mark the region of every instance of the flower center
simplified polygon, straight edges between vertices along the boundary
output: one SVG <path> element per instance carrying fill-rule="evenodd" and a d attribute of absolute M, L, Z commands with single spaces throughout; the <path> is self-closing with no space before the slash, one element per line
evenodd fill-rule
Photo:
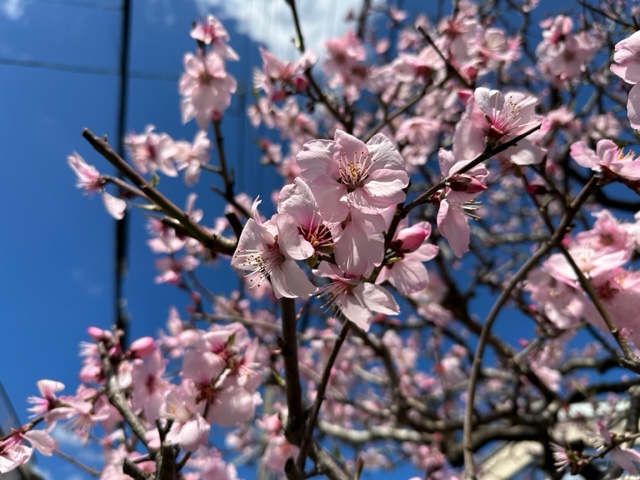
<path fill-rule="evenodd" d="M 349 193 L 353 192 L 356 188 L 361 187 L 368 174 L 371 163 L 369 160 L 369 152 L 365 150 L 360 152 L 354 151 L 351 158 L 348 157 L 347 152 L 341 152 L 338 159 L 339 165 L 339 175 L 338 182 L 347 186 L 347 190 Z"/>
<path fill-rule="evenodd" d="M 269 245 L 263 250 L 243 250 L 237 255 L 242 258 L 241 268 L 251 271 L 245 276 L 249 279 L 250 285 L 250 289 L 260 286 L 265 279 L 267 279 L 273 270 L 280 267 L 286 259 L 280 250 L 276 241 L 273 245 Z"/>

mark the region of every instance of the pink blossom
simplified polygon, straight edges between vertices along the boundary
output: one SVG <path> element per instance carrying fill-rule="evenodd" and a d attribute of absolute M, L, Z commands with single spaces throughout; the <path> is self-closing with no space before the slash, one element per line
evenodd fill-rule
<path fill-rule="evenodd" d="M 230 480 L 238 480 L 237 472 L 233 463 L 225 463 L 222 458 L 220 452 L 214 448 L 207 449 L 201 448 L 197 457 L 189 462 L 189 466 L 198 470 L 201 479 Z M 184 479 L 187 480 L 186 474 Z"/>
<path fill-rule="evenodd" d="M 42 454 L 50 457 L 58 447 L 58 443 L 50 434 L 43 430 L 30 430 L 24 431 L 24 428 L 15 432 L 22 439 L 27 441 Z"/>
<path fill-rule="evenodd" d="M 322 294 L 327 297 L 327 306 L 338 309 L 346 318 L 365 331 L 369 330 L 372 318 L 372 311 L 378 312 L 390 315 L 395 315 L 399 313 L 399 307 L 389 292 L 382 287 L 364 282 L 357 278 L 350 278 L 333 265 L 322 262 L 314 274 L 329 278 L 332 282 L 322 287 Z"/>
<path fill-rule="evenodd" d="M 500 91 L 480 87 L 475 90 L 474 95 L 477 105 L 484 114 L 488 127 L 487 140 L 491 146 L 501 143 L 526 131 L 540 122 L 540 117 L 535 112 L 536 98 L 519 93 L 512 93 L 505 97 Z"/>
<path fill-rule="evenodd" d="M 329 86 L 333 88 L 341 88 L 345 97 L 352 102 L 358 99 L 360 94 L 360 90 L 368 84 L 369 80 L 369 71 L 367 66 L 363 62 L 366 56 L 366 52 L 364 47 L 353 31 L 349 30 L 344 37 L 331 39 L 325 42 L 325 48 L 327 52 L 327 59 L 325 60 L 324 67 L 325 72 L 330 75 L 329 82 Z"/>
<path fill-rule="evenodd" d="M 327 254 L 334 252 L 334 244 L 333 237 L 336 233 L 334 228 L 324 222 L 319 210 L 316 200 L 311 190 L 305 181 L 301 178 L 297 176 L 292 184 L 286 185 L 281 189 L 278 200 L 278 213 L 288 213 L 297 222 L 299 231 L 304 239 L 308 241 L 313 247 L 315 252 Z"/>
<path fill-rule="evenodd" d="M 609 458 L 619 466 L 631 474 L 638 474 L 638 470 L 635 463 L 640 463 L 640 452 L 630 448 L 625 448 L 616 443 L 616 434 L 610 433 L 606 427 L 601 421 L 597 421 L 596 424 L 597 432 L 600 436 L 597 442 L 600 448 L 614 447 L 608 452 Z"/>
<path fill-rule="evenodd" d="M 582 141 L 572 143 L 570 152 L 573 159 L 579 164 L 584 167 L 610 175 L 612 174 L 632 182 L 640 181 L 640 163 L 632 152 L 623 155 L 622 149 L 608 139 L 603 139 L 597 143 L 595 152 L 591 149 Z"/>
<path fill-rule="evenodd" d="M 337 130 L 333 141 L 325 140 L 318 140 L 307 142 L 297 156 L 302 175 L 307 181 L 317 201 L 324 219 L 334 222 L 344 221 L 350 211 L 368 214 L 379 214 L 389 207 L 404 201 L 405 197 L 404 188 L 409 184 L 404 161 L 391 142 L 383 134 L 377 134 L 366 144 L 343 131 Z"/>
<path fill-rule="evenodd" d="M 30 459 L 33 452 L 32 448 L 22 444 L 22 439 L 16 435 L 11 435 L 10 437 L 0 443 L 0 474 L 6 473 L 16 468 L 25 463 Z"/>
<path fill-rule="evenodd" d="M 187 272 L 192 271 L 201 263 L 194 255 L 185 255 L 179 259 L 174 258 L 176 257 L 168 257 L 157 259 L 155 262 L 155 266 L 161 272 L 154 279 L 155 283 L 168 283 L 178 285 L 182 282 L 182 272 L 187 271 Z"/>
<path fill-rule="evenodd" d="M 640 31 L 619 42 L 615 45 L 614 62 L 610 68 L 612 72 L 621 78 L 627 83 L 633 85 L 628 95 L 627 112 L 631 126 L 635 129 L 640 129 L 640 87 L 637 86 L 640 81 Z"/>
<path fill-rule="evenodd" d="M 248 221 L 243 230 L 231 263 L 234 267 L 249 271 L 249 282 L 253 285 L 259 285 L 266 279 L 270 279 L 276 297 L 307 298 L 315 292 L 316 288 L 308 279 L 295 260 L 303 260 L 313 255 L 314 251 L 313 246 L 298 234 L 296 221 L 289 215 L 285 213 L 276 215 L 269 222 L 262 222 L 257 212 L 259 201 L 254 204 L 254 217 Z"/>
<path fill-rule="evenodd" d="M 428 238 L 431 232 L 431 226 L 425 222 L 406 228 L 406 221 L 399 226 L 390 244 L 392 254 L 381 270 L 375 284 L 379 284 L 387 280 L 403 294 L 408 295 L 423 289 L 427 285 L 428 279 L 427 271 L 423 263 L 435 257 L 438 252 L 438 247 L 432 244 L 424 243 Z"/>
<path fill-rule="evenodd" d="M 276 472 L 283 472 L 286 461 L 291 457 L 296 458 L 300 448 L 288 443 L 284 435 L 284 427 L 279 414 L 265 415 L 262 419 L 257 421 L 258 425 L 267 432 L 267 445 L 261 462 L 270 470 Z"/>
<path fill-rule="evenodd" d="M 229 40 L 229 36 L 223 24 L 213 15 L 208 15 L 206 18 L 194 25 L 190 33 L 191 37 L 206 45 L 223 57 L 232 60 L 239 60 L 239 56 L 227 43 Z"/>
<path fill-rule="evenodd" d="M 231 95 L 236 91 L 237 85 L 236 79 L 226 71 L 223 59 L 213 50 L 200 57 L 190 53 L 185 54 L 184 61 L 185 72 L 181 77 L 179 83 L 179 91 L 182 98 L 181 107 L 183 124 L 195 118 L 201 130 L 207 130 L 209 122 L 220 117 L 225 109 L 230 105 Z"/>
<path fill-rule="evenodd" d="M 120 220 L 124 217 L 124 213 L 126 209 L 126 203 L 123 199 L 117 198 L 105 191 L 106 182 L 96 168 L 87 164 L 79 154 L 75 153 L 67 157 L 68 164 L 76 174 L 78 179 L 76 186 L 83 189 L 86 194 L 92 194 L 95 192 L 100 192 L 107 212 L 115 219 Z"/>
<path fill-rule="evenodd" d="M 55 393 L 64 389 L 64 384 L 56 381 L 43 379 L 37 382 L 37 386 L 40 392 L 41 397 L 32 396 L 27 399 L 28 403 L 35 405 L 28 410 L 32 413 L 32 418 L 38 418 L 53 410 L 60 405 L 59 399 L 56 397 Z"/>
<path fill-rule="evenodd" d="M 211 143 L 207 135 L 206 131 L 202 130 L 196 134 L 192 143 L 184 141 L 175 142 L 176 151 L 175 156 L 176 163 L 179 170 L 184 170 L 184 180 L 185 184 L 191 187 L 197 183 L 199 179 L 201 167 L 207 164 L 210 156 L 209 151 L 211 147 Z"/>
<path fill-rule="evenodd" d="M 543 33 L 543 39 L 536 49 L 536 53 L 540 70 L 549 78 L 555 86 L 560 86 L 564 82 L 576 80 L 583 71 L 585 63 L 591 59 L 597 50 L 599 43 L 597 39 L 586 32 L 573 33 L 573 19 L 564 15 L 559 15 L 556 17 L 542 22 L 541 26 L 546 29 Z"/>
<path fill-rule="evenodd" d="M 260 52 L 263 62 L 263 71 L 255 70 L 253 78 L 254 85 L 257 89 L 261 89 L 267 94 L 270 101 L 280 101 L 290 94 L 302 92 L 306 90 L 308 86 L 308 82 L 303 73 L 317 61 L 316 57 L 311 51 L 306 51 L 296 63 L 282 61 L 269 52 L 260 47 Z"/>
<path fill-rule="evenodd" d="M 453 253 L 459 258 L 469 250 L 470 234 L 470 229 L 468 225 L 468 218 L 477 219 L 475 212 L 479 207 L 475 202 L 475 198 L 479 192 L 475 186 L 470 193 L 459 191 L 455 191 L 449 186 L 442 190 L 435 201 L 439 202 L 439 208 L 437 216 L 437 225 L 440 232 L 448 241 Z M 442 174 L 445 178 L 453 176 L 463 167 L 469 163 L 468 161 L 456 161 L 452 152 L 440 149 L 438 157 Z M 484 165 L 478 165 L 464 174 L 482 184 L 488 173 Z"/>
<path fill-rule="evenodd" d="M 85 399 L 95 395 L 95 390 L 86 388 L 81 385 L 76 396 L 69 396 L 61 397 L 64 406 L 57 408 L 58 413 L 68 419 L 65 428 L 75 433 L 83 442 L 87 442 L 89 438 L 91 429 L 99 422 L 109 418 L 109 413 L 106 411 L 99 412 L 95 411 L 93 403 Z"/>
<path fill-rule="evenodd" d="M 441 123 L 433 119 L 421 117 L 406 119 L 398 129 L 395 137 L 397 142 L 405 141 L 412 145 L 420 145 L 425 153 L 428 154 L 433 150 L 440 132 Z"/>
<path fill-rule="evenodd" d="M 167 133 L 154 133 L 155 126 L 149 124 L 145 129 L 145 133 L 137 135 L 133 133 L 127 135 L 125 139 L 125 144 L 128 148 L 129 153 L 136 168 L 143 174 L 149 173 L 154 174 L 159 171 L 168 176 L 173 177 L 177 176 L 177 171 L 173 161 L 176 151 L 175 145 L 173 140 Z"/>
<path fill-rule="evenodd" d="M 146 418 L 150 419 L 157 418 L 164 400 L 165 395 L 168 390 L 168 383 L 163 377 L 166 362 L 163 358 L 159 349 L 155 349 L 144 361 L 138 360 L 133 363 L 132 376 L 131 407 L 137 412 L 143 410 Z"/>
<path fill-rule="evenodd" d="M 186 451 L 195 451 L 201 446 L 206 445 L 210 430 L 210 426 L 200 414 L 193 411 L 186 402 L 181 399 L 175 392 L 171 391 L 166 396 L 162 412 L 162 415 L 173 420 L 172 426 L 166 437 L 167 440 L 178 445 Z"/>
<path fill-rule="evenodd" d="M 621 266 L 627 261 L 626 252 L 622 251 L 607 252 L 599 251 L 585 245 L 575 245 L 569 248 L 569 252 L 571 256 L 580 270 L 587 278 L 594 279 L 602 275 L 607 275 L 611 270 Z M 578 286 L 577 274 L 562 254 L 554 254 L 544 264 L 545 270 L 551 274 L 558 280 L 573 286 Z"/>

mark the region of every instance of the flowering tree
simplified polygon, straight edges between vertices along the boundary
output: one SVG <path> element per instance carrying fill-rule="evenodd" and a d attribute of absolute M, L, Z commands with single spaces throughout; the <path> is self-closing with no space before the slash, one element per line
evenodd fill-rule
<path fill-rule="evenodd" d="M 74 392 L 55 380 L 38 381 L 39 395 L 30 398 L 32 420 L 0 440 L 0 474 L 27 462 L 34 448 L 49 456 L 58 446 L 49 432 L 58 422 L 104 448 L 103 479 L 237 479 L 236 462 L 254 464 L 261 477 L 299 480 L 319 474 L 337 480 L 358 478 L 363 469 L 392 469 L 410 462 L 424 479 L 497 478 L 487 454 L 501 446 L 527 442 L 528 469 L 559 479 L 567 471 L 588 479 L 617 478 L 625 471 L 637 474 L 640 403 L 640 316 L 640 276 L 634 270 L 640 246 L 640 164 L 633 149 L 640 124 L 640 34 L 636 20 L 640 12 L 623 2 L 582 3 L 580 17 L 551 16 L 541 23 L 541 38 L 530 36 L 534 0 L 477 3 L 461 0 L 440 15 L 411 18 L 391 4 L 367 2 L 348 19 L 353 27 L 345 36 L 326 40 L 323 60 L 306 48 L 295 1 L 288 0 L 299 60 L 287 63 L 261 48 L 262 68 L 254 73 L 256 101 L 247 111 L 253 124 L 275 130 L 280 139 L 260 141 L 264 165 L 280 173 L 284 181 L 271 202 L 236 191 L 233 173 L 226 161 L 221 126 L 238 84 L 225 65 L 238 59 L 224 26 L 212 15 L 192 28 L 196 51 L 186 55 L 179 85 L 183 122 L 195 121 L 200 129 L 193 142 L 177 141 L 151 126 L 125 139 L 131 162 L 119 157 L 107 142 L 87 129 L 82 135 L 125 179 L 104 175 L 75 153 L 67 159 L 85 193 L 101 192 L 108 213 L 120 220 L 131 207 L 149 211 L 150 249 L 159 255 L 157 282 L 171 284 L 187 293 L 189 306 L 171 309 L 164 333 L 125 344 L 122 330 L 89 327 L 90 342 L 82 346 L 81 384 Z M 224 212 L 202 212 L 191 194 L 184 210 L 162 193 L 158 178 L 180 176 L 191 187 L 209 175 L 228 206 Z M 241 289 L 216 295 L 198 280 L 198 267 L 213 262 L 227 263 L 241 278 Z M 516 318 L 530 334 L 502 335 L 495 326 L 498 318 Z M 493 304 L 486 315 L 479 312 L 478 296 Z M 210 149 L 215 148 L 217 163 L 209 164 Z M 213 226 L 202 220 L 218 214 Z"/>

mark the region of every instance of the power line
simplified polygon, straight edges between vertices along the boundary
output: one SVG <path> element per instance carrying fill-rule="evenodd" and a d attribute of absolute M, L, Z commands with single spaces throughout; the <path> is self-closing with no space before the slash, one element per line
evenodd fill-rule
<path fill-rule="evenodd" d="M 122 331 L 121 345 L 125 348 L 128 344 L 129 328 L 130 319 L 124 294 L 124 280 L 126 276 L 128 267 L 127 253 L 129 216 L 125 213 L 122 219 L 115 221 L 114 277 L 114 293 L 115 325 L 117 329 Z M 117 151 L 120 156 L 124 157 L 124 140 L 126 124 L 128 92 L 128 81 L 131 20 L 131 0 L 124 0 L 122 7 L 122 17 L 119 74 L 119 98 L 116 125 L 116 136 L 118 140 Z M 117 176 L 123 180 L 123 173 L 118 171 Z M 120 190 L 121 198 L 124 192 Z"/>
<path fill-rule="evenodd" d="M 82 65 L 77 65 L 26 59 L 0 58 L 0 65 L 19 67 L 42 69 L 78 73 L 120 77 L 121 74 L 119 69 L 108 67 L 97 67 Z M 160 72 L 128 71 L 126 75 L 130 78 L 155 80 L 166 81 L 179 81 L 179 74 Z"/>
<path fill-rule="evenodd" d="M 54 1 L 38 0 L 30 0 L 30 3 L 35 3 L 49 6 L 74 7 L 103 10 L 122 10 L 123 6 L 121 3 L 95 2 L 88 0 L 58 0 Z"/>

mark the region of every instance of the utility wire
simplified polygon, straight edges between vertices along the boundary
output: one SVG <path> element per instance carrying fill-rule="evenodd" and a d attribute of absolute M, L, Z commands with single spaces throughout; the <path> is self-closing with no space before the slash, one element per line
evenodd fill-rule
<path fill-rule="evenodd" d="M 115 221 L 114 286 L 115 327 L 122 331 L 121 344 L 124 349 L 128 344 L 130 318 L 127 309 L 126 299 L 124 295 L 124 282 L 127 272 L 127 252 L 129 216 L 125 213 L 123 218 Z M 121 39 L 120 48 L 119 83 L 119 98 L 117 116 L 116 136 L 118 144 L 116 150 L 120 156 L 124 158 L 124 143 L 127 115 L 129 68 L 130 33 L 131 27 L 131 12 L 132 4 L 130 0 L 124 0 L 122 7 Z M 118 178 L 123 179 L 123 174 L 119 170 L 117 174 Z M 124 193 L 121 188 L 120 197 Z"/>
<path fill-rule="evenodd" d="M 19 67 L 42 69 L 68 72 L 109 76 L 121 76 L 120 70 L 109 67 L 97 67 L 50 62 L 38 60 L 5 58 L 0 58 L 0 65 Z M 130 78 L 169 81 L 177 82 L 180 75 L 170 73 L 158 72 L 128 71 L 126 75 Z"/>
<path fill-rule="evenodd" d="M 121 10 L 123 7 L 121 3 L 117 2 L 97 2 L 85 0 L 56 0 L 52 1 L 42 0 L 29 0 L 29 3 L 36 3 L 42 5 L 58 7 L 60 6 L 67 7 L 75 7 L 102 10 Z"/>

